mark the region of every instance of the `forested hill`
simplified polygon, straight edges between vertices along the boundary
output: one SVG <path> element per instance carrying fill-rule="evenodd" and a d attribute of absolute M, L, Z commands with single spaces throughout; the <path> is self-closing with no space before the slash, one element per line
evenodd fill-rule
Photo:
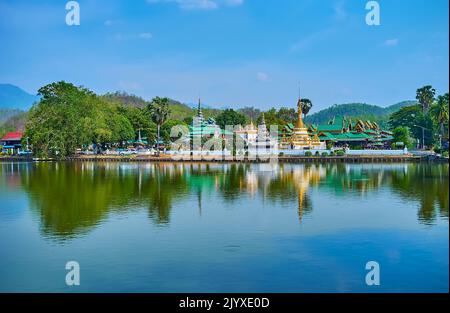
<path fill-rule="evenodd" d="M 136 107 L 141 108 L 145 108 L 149 102 L 140 97 L 122 92 L 117 92 L 113 93 L 106 93 L 103 97 L 110 101 L 120 103 L 124 105 Z M 181 120 L 192 117 L 196 114 L 196 107 L 191 107 L 178 101 L 169 98 L 170 104 L 170 111 L 171 109 L 170 119 Z M 215 116 L 220 113 L 220 110 L 216 109 L 202 107 L 202 110 L 205 117 Z"/>
<path fill-rule="evenodd" d="M 389 119 L 389 115 L 403 107 L 415 104 L 415 101 L 404 101 L 387 107 L 383 107 L 362 103 L 354 103 L 334 105 L 328 108 L 307 116 L 306 120 L 308 123 L 321 124 L 327 123 L 331 119 L 336 116 L 342 116 L 365 119 L 378 122 L 380 125 L 384 126 Z"/>

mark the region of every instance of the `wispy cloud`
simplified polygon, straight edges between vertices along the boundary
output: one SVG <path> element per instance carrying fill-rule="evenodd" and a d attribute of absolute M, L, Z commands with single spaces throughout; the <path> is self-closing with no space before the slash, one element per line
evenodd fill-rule
<path fill-rule="evenodd" d="M 151 4 L 166 3 L 170 3 L 177 4 L 181 9 L 186 10 L 211 10 L 218 9 L 221 5 L 230 6 L 238 6 L 244 3 L 244 0 L 147 0 L 147 2 Z"/>
<path fill-rule="evenodd" d="M 115 34 L 114 38 L 118 41 L 133 40 L 140 39 L 144 40 L 148 40 L 152 39 L 153 36 L 152 33 L 148 32 L 140 32 L 142 33 L 134 34 L 127 34 L 119 33 Z"/>
<path fill-rule="evenodd" d="M 133 81 L 119 81 L 117 84 L 117 86 L 121 89 L 125 91 L 136 91 L 141 89 L 141 84 L 137 82 Z"/>
<path fill-rule="evenodd" d="M 399 43 L 399 39 L 397 38 L 392 38 L 394 39 L 389 39 L 384 41 L 383 44 L 383 46 L 392 47 L 397 46 Z"/>
<path fill-rule="evenodd" d="M 268 74 L 267 74 L 263 72 L 258 72 L 256 75 L 257 80 L 264 82 L 268 81 L 269 79 L 269 78 Z"/>
<path fill-rule="evenodd" d="M 142 39 L 147 40 L 151 39 L 153 37 L 151 33 L 149 32 L 145 32 L 141 33 L 137 36 Z"/>
<path fill-rule="evenodd" d="M 243 4 L 244 0 L 226 0 L 224 1 L 226 5 L 233 6 L 237 6 Z"/>
<path fill-rule="evenodd" d="M 337 31 L 333 28 L 328 28 L 323 30 L 322 30 L 305 36 L 298 41 L 291 45 L 290 50 L 291 53 L 299 52 L 305 50 L 306 50 L 319 43 L 322 42 L 327 39 L 331 35 L 335 33 Z"/>
<path fill-rule="evenodd" d="M 344 1 L 339 1 L 334 4 L 333 9 L 334 13 L 334 17 L 335 19 L 340 21 L 346 19 L 347 15 L 347 12 L 344 7 L 345 3 Z"/>
<path fill-rule="evenodd" d="M 107 19 L 109 20 L 105 20 L 103 24 L 106 27 L 111 27 L 121 25 L 123 24 L 123 21 L 119 20 Z"/>

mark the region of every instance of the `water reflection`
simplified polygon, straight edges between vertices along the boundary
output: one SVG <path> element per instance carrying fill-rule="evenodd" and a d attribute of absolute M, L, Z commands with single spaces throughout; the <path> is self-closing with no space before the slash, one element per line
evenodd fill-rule
<path fill-rule="evenodd" d="M 290 208 L 297 208 L 299 222 L 314 210 L 314 203 L 311 197 L 311 190 L 330 193 L 335 197 L 354 197 L 376 192 L 383 188 L 391 190 L 405 200 L 418 202 L 418 220 L 425 224 L 433 224 L 438 216 L 448 218 L 449 198 L 448 164 L 437 165 L 419 164 L 318 164 L 293 165 L 289 164 L 268 166 L 244 164 L 165 164 L 101 163 L 1 163 L 0 168 L 0 192 L 22 189 L 27 193 L 31 208 L 39 217 L 43 234 L 67 239 L 87 232 L 111 214 L 119 214 L 145 208 L 148 212 L 148 217 L 156 224 L 162 226 L 170 225 L 172 209 L 176 203 L 181 203 L 192 196 L 198 206 L 198 214 L 202 215 L 202 201 L 210 199 L 211 194 L 218 195 L 226 203 L 232 204 L 236 200 L 259 197 L 267 201 L 278 202 Z"/>

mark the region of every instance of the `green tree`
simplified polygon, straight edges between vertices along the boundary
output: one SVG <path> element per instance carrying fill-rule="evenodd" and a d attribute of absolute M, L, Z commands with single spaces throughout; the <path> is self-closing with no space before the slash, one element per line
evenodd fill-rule
<path fill-rule="evenodd" d="M 247 119 L 251 120 L 256 121 L 257 119 L 261 114 L 261 110 L 257 109 L 253 107 L 245 107 L 240 109 L 237 111 L 247 117 Z"/>
<path fill-rule="evenodd" d="M 301 109 L 303 114 L 305 119 L 307 115 L 310 111 L 313 105 L 311 101 L 308 99 L 301 99 Z"/>
<path fill-rule="evenodd" d="M 283 121 L 287 123 L 294 123 L 297 119 L 297 113 L 295 109 L 291 108 L 282 107 L 278 110 L 277 117 L 278 119 Z"/>
<path fill-rule="evenodd" d="M 433 119 L 439 126 L 439 132 L 441 136 L 441 138 L 447 133 L 445 137 L 449 138 L 448 137 L 449 110 L 449 95 L 447 92 L 446 94 L 439 96 L 435 104 L 431 107 L 430 112 L 431 115 Z M 446 131 L 445 127 L 446 129 L 447 127 L 447 132 Z"/>
<path fill-rule="evenodd" d="M 246 119 L 244 115 L 232 109 L 227 109 L 223 111 L 216 117 L 216 121 L 219 126 L 223 129 L 224 129 L 226 125 L 230 125 L 234 126 L 239 125 L 245 125 L 246 121 Z"/>
<path fill-rule="evenodd" d="M 155 97 L 152 101 L 147 107 L 149 112 L 150 112 L 152 121 L 157 125 L 157 152 L 159 156 L 159 153 L 160 136 L 161 126 L 164 124 L 168 117 L 170 113 L 169 103 L 169 99 L 165 98 Z"/>
<path fill-rule="evenodd" d="M 25 127 L 25 138 L 28 137 L 34 153 L 40 157 L 50 157 L 63 158 L 73 155 L 77 148 L 81 148 L 93 143 L 98 147 L 104 147 L 109 144 L 126 141 L 134 138 L 134 131 L 131 123 L 116 104 L 108 102 L 105 98 L 99 97 L 91 91 L 82 87 L 78 87 L 64 81 L 60 81 L 45 86 L 39 89 L 40 102 L 33 106 L 29 113 L 28 121 Z"/>
<path fill-rule="evenodd" d="M 416 98 L 420 104 L 424 113 L 428 112 L 428 110 L 432 104 L 433 104 L 436 91 L 431 85 L 427 85 L 423 87 L 416 90 Z"/>
<path fill-rule="evenodd" d="M 397 126 L 393 131 L 393 137 L 394 137 L 393 141 L 394 143 L 398 143 L 402 142 L 406 148 L 411 148 L 413 144 L 413 141 L 410 135 L 409 128 L 404 126 Z"/>
<path fill-rule="evenodd" d="M 175 120 L 169 119 L 164 124 L 161 129 L 161 136 L 163 139 L 165 143 L 167 143 L 171 142 L 171 132 L 172 128 L 179 125 L 188 127 L 188 124 L 184 123 L 184 122 L 179 120 Z M 180 137 L 176 138 L 177 139 Z"/>
<path fill-rule="evenodd" d="M 93 133 L 88 131 L 93 128 L 85 129 L 88 122 L 95 119 L 93 113 L 94 109 L 93 104 L 98 100 L 94 93 L 82 87 L 77 87 L 69 83 L 63 81 L 54 83 L 41 87 L 38 92 L 41 97 L 41 101 L 32 107 L 29 114 L 29 119 L 26 125 L 25 137 L 29 137 L 31 144 L 32 142 L 34 152 L 41 157 L 49 157 L 49 156 L 61 158 L 74 154 L 76 148 L 89 143 Z"/>
<path fill-rule="evenodd" d="M 124 115 L 125 115 L 132 125 L 134 130 L 135 135 L 134 139 L 142 139 L 144 135 L 146 138 L 152 137 L 156 137 L 156 125 L 152 122 L 150 113 L 147 109 L 143 109 L 135 107 L 128 107 L 121 105 L 119 108 L 119 112 Z"/>
<path fill-rule="evenodd" d="M 279 117 L 277 110 L 275 108 L 271 108 L 271 109 L 265 112 L 264 113 L 264 119 L 267 126 L 267 129 L 270 129 L 270 126 L 274 125 L 279 127 L 279 129 L 287 124 L 287 122 Z M 263 115 L 261 114 L 257 121 L 257 124 L 260 125 L 262 124 L 262 119 Z"/>
<path fill-rule="evenodd" d="M 413 105 L 404 107 L 390 115 L 388 124 L 391 130 L 393 130 L 398 127 L 403 126 L 408 127 L 414 138 L 418 139 L 422 142 L 424 138 L 424 145 L 430 146 L 434 143 L 434 138 L 432 134 L 433 130 L 433 122 L 429 114 L 424 114 L 420 105 Z"/>

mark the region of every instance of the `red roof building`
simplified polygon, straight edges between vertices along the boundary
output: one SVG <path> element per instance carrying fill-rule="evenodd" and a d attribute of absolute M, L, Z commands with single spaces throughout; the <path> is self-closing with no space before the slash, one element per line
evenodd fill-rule
<path fill-rule="evenodd" d="M 10 132 L 5 135 L 5 136 L 0 139 L 1 142 L 14 141 L 18 141 L 19 143 L 22 139 L 23 135 L 23 133 L 19 131 L 15 132 Z"/>
<path fill-rule="evenodd" d="M 19 131 L 15 132 L 12 132 L 8 133 L 0 139 L 0 145 L 2 148 L 2 153 L 12 154 L 16 154 L 19 153 L 19 152 L 22 147 L 21 141 L 23 136 L 23 133 Z"/>

